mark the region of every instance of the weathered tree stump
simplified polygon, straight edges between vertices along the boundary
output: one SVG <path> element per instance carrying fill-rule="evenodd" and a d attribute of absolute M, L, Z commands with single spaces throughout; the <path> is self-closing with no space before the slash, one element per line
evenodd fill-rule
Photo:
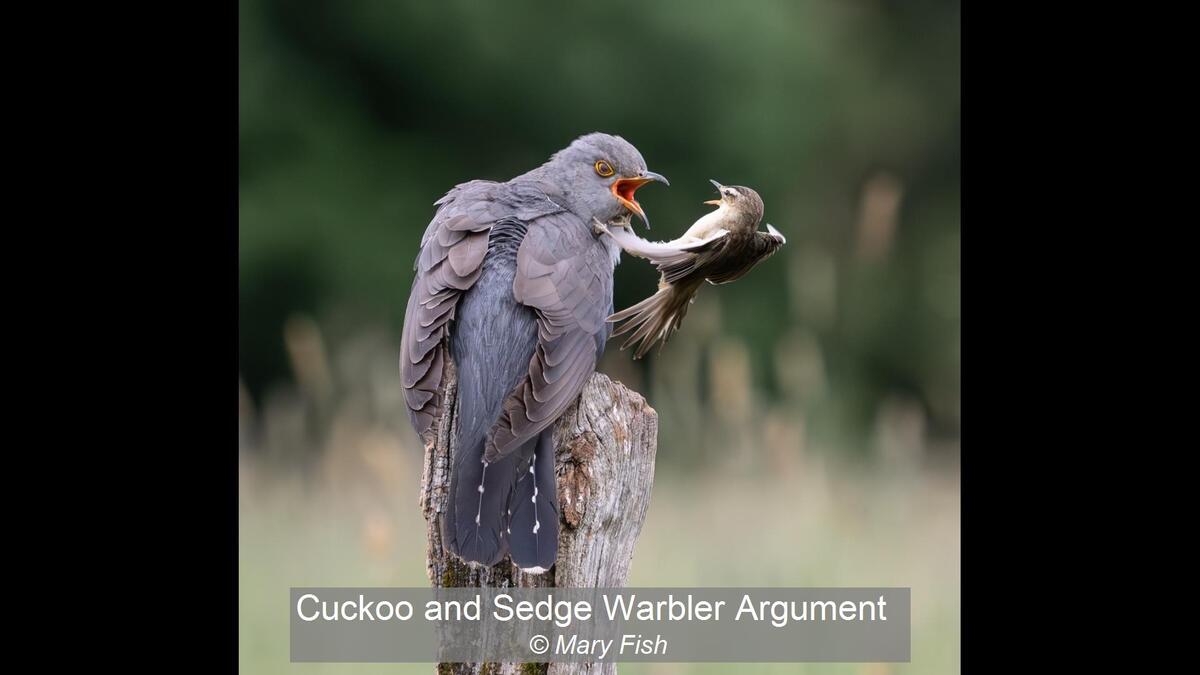
<path fill-rule="evenodd" d="M 507 559 L 492 567 L 464 563 L 443 548 L 439 519 L 448 498 L 457 402 L 457 382 L 453 365 L 447 361 L 442 415 L 426 444 L 420 506 L 427 523 L 427 571 L 433 587 L 558 587 L 562 588 L 621 587 L 627 582 L 633 551 L 648 509 L 654 473 L 658 423 L 657 415 L 641 395 L 599 373 L 592 374 L 579 399 L 559 420 L 554 433 L 560 524 L 557 562 L 549 571 L 536 575 L 523 573 Z M 498 664 L 439 664 L 437 672 L 461 674 L 534 672 L 563 673 L 615 673 L 615 663 Z"/>

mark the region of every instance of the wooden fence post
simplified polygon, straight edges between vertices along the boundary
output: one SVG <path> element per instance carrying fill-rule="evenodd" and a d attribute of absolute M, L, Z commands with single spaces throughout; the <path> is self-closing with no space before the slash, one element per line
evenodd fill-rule
<path fill-rule="evenodd" d="M 448 498 L 458 386 L 453 365 L 447 360 L 442 415 L 426 444 L 420 506 L 427 523 L 427 570 L 432 587 L 557 587 L 562 588 L 623 587 L 627 581 L 634 548 L 647 513 L 654 474 L 658 424 L 657 414 L 639 394 L 597 372 L 586 383 L 579 400 L 559 419 L 554 433 L 560 520 L 558 555 L 555 566 L 545 573 L 533 575 L 520 572 L 507 558 L 493 567 L 466 564 L 443 549 L 439 519 Z M 476 675 L 483 673 L 616 673 L 615 663 L 548 664 L 441 664 L 437 672 Z"/>

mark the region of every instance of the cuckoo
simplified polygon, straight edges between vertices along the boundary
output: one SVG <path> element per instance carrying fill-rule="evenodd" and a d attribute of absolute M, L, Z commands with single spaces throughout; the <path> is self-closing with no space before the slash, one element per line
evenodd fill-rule
<path fill-rule="evenodd" d="M 509 555 L 516 566 L 535 573 L 549 569 L 556 559 L 559 522 L 552 439 L 553 424 L 575 400 L 595 368 L 612 328 L 605 320 L 612 313 L 613 272 L 621 251 L 611 238 L 595 234 L 593 221 L 610 222 L 636 215 L 649 225 L 645 212 L 635 197 L 636 190 L 653 180 L 669 185 L 665 177 L 649 170 L 639 150 L 619 136 L 597 133 L 581 136 L 537 168 L 505 182 L 475 180 L 458 185 L 436 202 L 436 212 L 422 238 L 402 334 L 400 366 L 409 416 L 418 434 L 425 437 L 440 413 L 445 359 L 452 359 L 457 368 L 456 433 L 450 491 L 440 527 L 448 550 L 466 561 L 492 565 Z"/>

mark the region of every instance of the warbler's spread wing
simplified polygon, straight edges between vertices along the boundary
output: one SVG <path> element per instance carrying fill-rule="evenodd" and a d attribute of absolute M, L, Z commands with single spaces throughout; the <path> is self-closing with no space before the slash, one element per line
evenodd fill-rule
<path fill-rule="evenodd" d="M 742 277 L 754 267 L 775 253 L 786 241 L 785 237 L 772 226 L 767 224 L 767 232 L 756 232 L 747 242 L 744 249 L 739 251 L 737 255 L 728 256 L 723 265 L 719 265 L 716 270 L 706 275 L 707 280 L 713 284 L 722 284 L 734 281 Z"/>

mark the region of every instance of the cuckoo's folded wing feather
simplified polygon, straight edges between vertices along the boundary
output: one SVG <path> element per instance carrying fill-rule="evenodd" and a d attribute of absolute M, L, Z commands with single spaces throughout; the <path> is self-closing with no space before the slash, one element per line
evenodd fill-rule
<path fill-rule="evenodd" d="M 444 341 L 463 293 L 472 287 L 479 277 L 488 248 L 490 232 L 496 221 L 506 218 L 532 219 L 562 209 L 547 198 L 537 185 L 506 184 L 478 180 L 458 185 L 435 203 L 438 209 L 423 236 L 415 267 L 416 272 L 407 307 L 401 342 L 400 367 L 407 407 L 412 422 L 419 435 L 425 435 L 440 410 L 442 375 L 445 353 Z"/>
<path fill-rule="evenodd" d="M 576 398 L 594 369 L 609 331 L 605 320 L 612 303 L 612 259 L 605 247 L 598 245 L 588 226 L 569 212 L 545 216 L 532 223 L 518 253 L 513 292 L 516 300 L 534 309 L 537 315 L 538 343 L 530 363 L 529 372 L 504 402 L 502 414 L 489 435 L 485 459 L 490 462 L 503 457 L 554 422 Z"/>
<path fill-rule="evenodd" d="M 472 202 L 486 202 L 493 184 L 482 181 L 474 181 L 457 187 L 437 202 L 439 208 L 424 234 L 415 266 L 416 272 L 406 312 L 401 343 L 400 367 L 406 402 L 411 420 L 419 435 L 423 435 L 430 428 L 440 406 L 442 371 L 445 358 L 443 341 L 462 292 L 472 286 L 479 275 L 492 219 L 468 208 Z"/>

